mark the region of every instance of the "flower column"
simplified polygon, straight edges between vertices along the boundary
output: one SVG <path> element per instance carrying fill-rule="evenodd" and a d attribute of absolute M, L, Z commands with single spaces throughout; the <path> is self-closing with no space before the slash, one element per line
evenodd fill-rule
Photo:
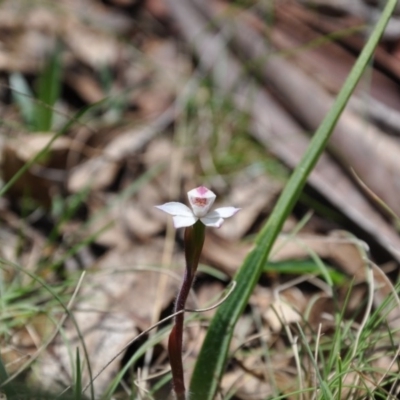
<path fill-rule="evenodd" d="M 175 305 L 175 313 L 184 310 L 186 301 L 198 266 L 200 256 L 204 242 L 205 234 L 205 226 L 220 227 L 226 218 L 230 217 L 237 213 L 240 209 L 232 207 L 224 207 L 209 211 L 215 200 L 216 196 L 212 191 L 203 186 L 201 186 L 188 192 L 188 197 L 191 209 L 182 203 L 176 202 L 171 202 L 156 207 L 165 212 L 172 215 L 175 228 L 185 227 L 184 242 L 186 267 L 182 284 Z M 175 324 L 172 330 L 169 338 L 168 349 L 173 379 L 174 390 L 178 400 L 186 400 L 183 369 L 182 354 L 183 328 L 184 316 L 181 312 L 175 318 Z"/>

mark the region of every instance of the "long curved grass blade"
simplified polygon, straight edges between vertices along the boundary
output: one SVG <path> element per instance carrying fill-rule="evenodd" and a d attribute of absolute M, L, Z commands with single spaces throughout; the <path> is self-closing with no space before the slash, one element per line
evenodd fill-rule
<path fill-rule="evenodd" d="M 291 210 L 296 202 L 307 179 L 323 150 L 345 106 L 362 75 L 366 69 L 370 60 L 396 5 L 397 0 L 388 0 L 381 16 L 369 39 L 351 71 L 334 104 L 315 134 L 303 158 L 293 173 L 287 185 L 283 191 L 268 221 L 256 239 L 256 247 L 247 257 L 234 279 L 237 281 L 237 287 L 230 297 L 218 310 L 212 321 L 197 361 L 190 386 L 191 400 L 213 400 L 225 367 L 230 343 L 235 324 L 243 311 L 254 288 L 261 274 L 273 244 Z"/>

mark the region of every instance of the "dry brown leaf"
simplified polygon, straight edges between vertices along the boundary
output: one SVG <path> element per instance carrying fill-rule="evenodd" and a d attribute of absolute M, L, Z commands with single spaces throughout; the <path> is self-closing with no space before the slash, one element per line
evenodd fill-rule
<path fill-rule="evenodd" d="M 71 144 L 71 139 L 67 137 L 58 137 L 51 145 L 48 151 L 37 164 L 33 165 L 12 187 L 9 193 L 13 196 L 23 196 L 27 193 L 37 200 L 45 204 L 49 204 L 51 197 L 51 191 L 55 183 L 63 182 L 65 175 L 64 170 L 68 154 Z M 7 140 L 3 148 L 2 161 L 2 174 L 5 181 L 10 180 L 25 164 L 28 161 L 40 152 L 49 142 L 53 138 L 54 134 L 48 133 L 38 133 L 34 135 L 18 135 L 11 139 Z"/>
<path fill-rule="evenodd" d="M 30 12 L 23 8 L 22 2 L 14 1 L 5 1 L 1 3 L 1 16 L 0 25 L 3 29 L 3 34 L 0 34 L 2 45 L 0 52 L 0 70 L 13 72 L 17 71 L 28 72 L 36 71 L 46 57 L 50 52 L 54 51 L 56 43 L 53 30 L 55 24 L 57 23 L 54 17 L 43 6 Z M 35 25 L 29 27 L 30 22 L 32 22 L 31 16 L 35 18 Z M 28 23 L 28 27 L 24 26 Z M 24 10 L 22 13 L 21 8 Z"/>
<path fill-rule="evenodd" d="M 100 190 L 111 184 L 115 178 L 117 172 L 121 163 L 143 150 L 144 147 L 153 141 L 155 137 L 161 133 L 172 121 L 175 114 L 173 108 L 170 108 L 151 123 L 141 128 L 130 129 L 122 132 L 104 148 L 102 155 L 91 159 L 77 166 L 71 171 L 68 182 L 68 187 L 70 191 L 75 192 L 79 191 L 89 186 L 93 190 Z M 169 154 L 164 153 L 163 159 Z"/>
<path fill-rule="evenodd" d="M 119 163 L 105 157 L 96 157 L 80 164 L 71 170 L 68 181 L 68 188 L 71 192 L 75 193 L 88 188 L 92 190 L 98 190 L 107 187 L 113 182 L 120 167 Z"/>
<path fill-rule="evenodd" d="M 207 282 L 207 284 L 202 286 L 196 290 L 196 296 L 198 303 L 196 306 L 198 308 L 204 308 L 209 307 L 217 301 L 219 301 L 224 290 L 224 286 L 219 282 Z M 208 311 L 201 314 L 203 318 L 204 317 L 211 319 L 215 313 L 217 309 L 213 309 Z"/>
<path fill-rule="evenodd" d="M 274 332 L 278 332 L 282 329 L 283 325 L 287 325 L 296 322 L 302 321 L 302 315 L 307 304 L 308 300 L 300 290 L 296 287 L 292 287 L 280 293 L 263 315 L 268 324 Z"/>
<path fill-rule="evenodd" d="M 253 225 L 260 216 L 271 210 L 277 196 L 282 189 L 283 183 L 273 178 L 263 175 L 253 176 L 243 173 L 236 178 L 232 185 L 232 190 L 225 202 L 230 205 L 241 209 L 239 213 L 233 218 L 226 220 L 220 229 L 215 234 L 229 240 L 237 240 L 243 237 Z"/>
<path fill-rule="evenodd" d="M 105 98 L 105 94 L 100 85 L 94 78 L 92 75 L 86 74 L 81 71 L 79 73 L 72 71 L 68 71 L 65 78 L 66 81 L 86 103 L 91 104 L 98 102 Z"/>
<path fill-rule="evenodd" d="M 72 17 L 64 20 L 63 33 L 63 38 L 76 57 L 89 66 L 95 69 L 102 67 L 114 65 L 116 63 L 120 46 L 116 39 L 112 35 L 107 35 L 98 29 L 94 29 L 89 26 L 84 24 Z"/>
<path fill-rule="evenodd" d="M 163 215 L 154 207 L 157 205 L 162 204 L 163 195 L 157 182 L 152 181 L 142 186 L 133 199 L 129 199 L 126 203 L 127 209 L 127 213 L 125 218 L 125 210 L 121 214 L 121 222 L 129 232 L 142 238 L 149 237 L 161 231 L 164 227 L 164 222 Z M 141 224 L 146 224 L 149 226 L 144 226 Z M 157 162 L 162 162 L 162 159 Z"/>
<path fill-rule="evenodd" d="M 290 62 L 298 68 L 305 70 L 309 76 L 318 81 L 323 88 L 328 81 L 328 86 L 334 94 L 338 93 L 353 65 L 356 57 L 334 41 L 326 41 L 317 46 L 308 46 L 308 44 L 323 39 L 320 33 L 314 30 L 297 18 L 297 10 L 305 8 L 295 4 L 278 6 L 276 10 L 277 18 L 272 29 L 271 37 L 273 45 L 280 50 L 292 52 L 288 58 Z M 377 69 L 372 69 L 371 74 L 368 91 L 368 95 L 399 111 L 399 96 L 393 81 L 386 75 L 381 72 Z M 365 85 L 360 85 L 357 89 L 358 93 L 365 91 Z M 293 51 L 301 47 L 303 51 Z"/>
<path fill-rule="evenodd" d="M 25 162 L 28 161 L 43 149 L 50 141 L 54 137 L 55 133 L 43 133 L 35 132 L 35 135 L 18 135 L 11 139 L 7 142 L 8 146 L 14 150 L 16 157 Z M 69 150 L 71 143 L 71 139 L 65 136 L 60 136 L 54 140 L 49 149 L 50 154 L 47 156 L 52 156 L 55 151 L 54 158 L 62 165 L 64 164 L 66 155 L 64 154 Z"/>
<path fill-rule="evenodd" d="M 103 2 L 93 1 L 88 1 L 84 3 L 80 0 L 68 0 L 62 2 L 64 7 L 64 13 L 68 12 L 73 16 L 79 16 L 80 20 L 85 24 L 88 24 L 97 29 L 110 33 L 110 32 L 119 35 L 128 34 L 132 29 L 132 18 L 128 15 L 117 10 L 111 7 L 106 7 Z"/>
<path fill-rule="evenodd" d="M 66 43 L 72 51 L 72 56 L 96 69 L 101 65 L 110 65 L 116 62 L 119 46 L 118 41 L 112 36 L 106 33 L 106 29 L 111 27 L 115 31 L 125 31 L 130 28 L 127 18 L 106 10 L 94 2 L 87 2 L 83 8 L 80 2 L 68 1 L 59 1 L 55 7 L 48 7 L 38 2 L 27 5 L 24 0 L 9 0 L 1 2 L 0 13 L 0 26 L 2 30 L 0 36 L 3 45 L 0 54 L 0 69 L 10 71 L 36 72 L 42 65 L 44 60 L 55 48 L 58 36 Z"/>
<path fill-rule="evenodd" d="M 159 218 L 155 217 L 152 209 L 149 210 L 148 207 L 143 207 L 143 203 L 130 202 L 125 204 L 119 215 L 120 221 L 122 225 L 129 234 L 140 239 L 146 239 L 150 238 L 155 234 L 163 230 L 165 225 L 163 221 Z M 148 203 L 150 208 L 152 204 L 158 204 L 156 203 Z"/>
<path fill-rule="evenodd" d="M 171 155 L 174 150 L 173 146 L 170 140 L 166 138 L 158 138 L 151 141 L 148 146 L 143 156 L 143 160 L 145 165 L 149 168 L 153 167 L 161 162 L 167 163 L 171 161 Z"/>
<path fill-rule="evenodd" d="M 273 296 L 272 289 L 258 285 L 255 287 L 249 302 L 251 305 L 255 306 L 257 310 L 261 315 L 265 313 L 270 307 L 273 301 Z"/>
<path fill-rule="evenodd" d="M 292 7 L 292 13 L 294 13 L 297 19 L 305 22 L 317 31 L 324 33 L 326 35 L 331 35 L 337 32 L 348 32 L 353 29 L 358 27 L 364 22 L 360 20 L 360 16 L 352 17 L 347 16 L 333 19 L 320 13 L 315 13 L 315 10 L 308 10 L 303 7 Z M 396 53 L 393 48 L 390 51 L 383 46 L 378 46 L 375 51 L 374 58 L 374 63 L 381 68 L 381 66 L 395 76 L 400 77 L 400 67 L 396 59 Z M 357 34 L 347 34 L 337 39 L 338 43 L 344 43 L 346 47 L 358 53 L 360 52 L 364 45 L 366 36 Z"/>
<path fill-rule="evenodd" d="M 253 245 L 241 243 L 232 242 L 224 240 L 217 236 L 212 230 L 208 230 L 207 233 L 203 250 L 202 257 L 228 274 L 233 276 L 237 270 L 242 264 L 249 251 L 252 249 Z"/>
<path fill-rule="evenodd" d="M 126 234 L 124 227 L 120 222 L 121 214 L 121 202 L 116 195 L 99 194 L 96 196 L 91 196 L 88 200 L 88 207 L 90 211 L 90 224 L 80 233 L 83 235 L 96 235 L 96 243 L 106 247 L 117 247 L 122 250 L 130 247 L 132 242 Z"/>
<path fill-rule="evenodd" d="M 306 4 L 314 9 L 319 6 L 322 8 L 327 7 L 325 8 L 332 9 L 342 12 L 351 13 L 366 20 L 375 20 L 380 12 L 379 5 L 379 1 L 369 0 L 354 0 L 350 2 L 343 0 L 301 0 L 301 2 Z M 400 11 L 400 4 L 397 4 L 393 15 L 399 15 Z M 385 32 L 387 38 L 391 33 Z"/>
<path fill-rule="evenodd" d="M 188 80 L 192 70 L 191 65 L 186 58 L 183 57 L 176 44 L 170 40 L 162 40 L 158 39 L 150 39 L 146 41 L 143 50 L 147 57 L 154 67 L 154 71 L 151 81 L 151 86 L 145 91 L 140 94 L 136 101 L 144 117 L 149 117 L 160 114 L 172 103 L 177 93 L 183 88 L 183 84 Z"/>
<path fill-rule="evenodd" d="M 85 341 L 89 356 L 93 374 L 95 374 L 131 340 L 135 338 L 139 331 L 149 328 L 152 320 L 152 311 L 157 294 L 157 283 L 161 272 L 146 269 L 159 263 L 162 247 L 157 247 L 154 243 L 149 246 L 136 246 L 129 253 L 111 252 L 98 264 L 98 271 L 89 273 L 85 280 L 77 303 L 74 307 L 74 316 Z M 69 349 L 80 347 L 82 360 L 84 356 L 74 325 L 69 321 L 64 330 L 63 336 L 58 338 L 56 342 L 49 346 L 45 354 L 40 358 L 36 371 L 42 386 L 53 388 L 54 382 L 69 384 L 72 378 L 71 363 Z M 116 359 L 94 382 L 96 393 L 101 394 L 120 367 L 120 362 L 124 354 L 124 350 Z M 176 282 L 168 280 L 161 306 L 161 310 L 171 303 L 176 291 Z M 88 381 L 88 370 L 84 367 L 83 374 L 84 386 Z"/>
<path fill-rule="evenodd" d="M 243 345 L 243 344 L 247 342 L 248 338 L 254 330 L 254 319 L 252 315 L 248 314 L 243 314 L 239 319 L 235 326 L 234 331 L 233 338 L 231 344 L 231 349 L 236 349 Z"/>
<path fill-rule="evenodd" d="M 248 358 L 253 362 L 249 364 L 246 357 L 242 363 L 231 372 L 226 372 L 222 378 L 221 385 L 225 393 L 231 390 L 236 389 L 235 393 L 237 397 L 244 400 L 249 398 L 254 399 L 267 398 L 270 396 L 276 396 L 280 393 L 289 393 L 295 390 L 295 380 L 297 376 L 296 371 L 291 371 L 290 362 L 291 364 L 291 357 L 273 352 L 270 365 L 265 365 L 265 360 L 258 360 L 249 356 Z M 297 397 L 288 395 L 287 400 L 293 400 Z M 252 364 L 256 364 L 259 368 L 254 369 Z M 269 376 L 272 372 L 273 376 Z M 274 383 L 273 387 L 271 382 Z"/>
<path fill-rule="evenodd" d="M 168 15 L 168 9 L 164 1 L 165 0 L 146 0 L 145 3 L 145 7 L 147 8 L 151 15 L 152 15 L 158 19 L 165 19 Z"/>
<path fill-rule="evenodd" d="M 224 393 L 230 392 L 235 392 L 235 398 L 246 400 L 258 400 L 262 398 L 269 398 L 273 393 L 272 389 L 270 384 L 255 377 L 248 373 L 244 373 L 243 371 L 238 370 L 231 372 L 225 373 L 222 379 L 221 385 Z"/>

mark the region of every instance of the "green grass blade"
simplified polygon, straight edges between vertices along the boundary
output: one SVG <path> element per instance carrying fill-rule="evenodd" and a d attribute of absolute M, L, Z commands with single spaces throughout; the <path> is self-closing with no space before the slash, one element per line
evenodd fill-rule
<path fill-rule="evenodd" d="M 20 72 L 15 72 L 10 75 L 10 86 L 12 93 L 12 97 L 14 101 L 18 106 L 25 122 L 31 128 L 33 124 L 35 112 L 34 111 L 34 105 L 33 94 L 25 78 Z"/>
<path fill-rule="evenodd" d="M 256 239 L 256 247 L 249 254 L 234 279 L 238 282 L 235 290 L 227 300 L 218 310 L 212 321 L 195 367 L 190 387 L 191 400 L 213 400 L 225 367 L 230 343 L 235 324 L 243 311 L 254 288 L 261 274 L 273 244 L 291 210 L 296 202 L 307 179 L 323 150 L 345 106 L 368 64 L 396 5 L 397 0 L 388 0 L 384 10 L 366 45 L 357 60 L 334 104 L 315 134 L 306 152 L 282 193 L 268 221 Z"/>
<path fill-rule="evenodd" d="M 38 81 L 38 94 L 37 96 L 39 101 L 36 103 L 35 122 L 35 129 L 38 131 L 51 131 L 54 111 L 54 106 L 60 95 L 61 83 L 61 52 L 59 46 L 53 54 L 41 74 Z"/>
<path fill-rule="evenodd" d="M 0 384 L 3 384 L 3 382 L 7 381 L 8 377 L 8 375 L 4 364 L 0 356 Z M 12 396 L 15 394 L 15 391 L 11 384 L 9 384 L 2 387 L 2 391 L 5 393 L 7 397 L 11 397 Z"/>
<path fill-rule="evenodd" d="M 77 347 L 76 350 L 76 368 L 75 372 L 76 376 L 75 375 L 74 395 L 74 400 L 81 400 L 82 398 L 82 377 L 81 362 L 80 358 L 79 347 Z"/>
<path fill-rule="evenodd" d="M 310 347 L 308 343 L 305 335 L 300 325 L 297 322 L 297 327 L 299 330 L 300 335 L 303 340 L 304 345 L 305 349 L 308 354 L 310 360 L 315 372 L 318 381 L 318 385 L 323 399 L 328 400 L 334 400 L 333 396 L 326 380 L 324 380 L 320 373 L 317 363 L 316 363 Z"/>
<path fill-rule="evenodd" d="M 267 262 L 263 269 L 263 272 L 285 275 L 285 274 L 292 275 L 298 275 L 313 274 L 318 276 L 322 276 L 329 286 L 344 284 L 347 278 L 345 274 L 330 266 L 327 266 L 315 255 L 312 260 L 296 260 L 273 262 Z"/>

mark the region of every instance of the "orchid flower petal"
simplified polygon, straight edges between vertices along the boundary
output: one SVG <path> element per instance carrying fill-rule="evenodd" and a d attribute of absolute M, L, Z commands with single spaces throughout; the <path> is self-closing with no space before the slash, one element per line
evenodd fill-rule
<path fill-rule="evenodd" d="M 173 220 L 175 228 L 187 227 L 195 224 L 198 219 L 206 226 L 219 228 L 223 223 L 225 218 L 228 218 L 236 214 L 241 209 L 233 207 L 222 207 L 210 212 L 209 211 L 215 200 L 216 196 L 212 191 L 203 186 L 200 186 L 188 192 L 189 201 L 192 208 L 192 210 L 184 204 L 177 202 L 171 202 L 156 206 L 155 207 L 173 216 Z"/>
<path fill-rule="evenodd" d="M 215 201 L 216 195 L 210 190 L 203 186 L 198 187 L 192 190 L 187 193 L 189 201 L 193 211 L 194 215 L 200 218 L 206 216 L 206 215 Z"/>
<path fill-rule="evenodd" d="M 183 227 L 186 227 L 194 225 L 198 219 L 198 218 L 193 215 L 193 214 L 190 216 L 180 216 L 182 215 L 173 216 L 173 220 L 174 226 L 176 229 Z"/>
<path fill-rule="evenodd" d="M 207 216 L 200 218 L 201 222 L 205 225 L 209 227 L 214 227 L 218 228 L 223 224 L 224 220 L 223 218 L 217 217 L 210 217 L 208 214 Z"/>
<path fill-rule="evenodd" d="M 154 206 L 157 208 L 169 214 L 174 216 L 191 217 L 193 218 L 193 213 L 191 209 L 184 204 L 183 203 L 175 202 L 170 202 L 162 205 L 160 205 Z"/>
<path fill-rule="evenodd" d="M 240 212 L 240 208 L 230 207 L 221 207 L 223 208 L 218 208 L 207 214 L 208 217 L 216 217 L 227 218 L 231 217 L 237 213 L 239 210 Z"/>

